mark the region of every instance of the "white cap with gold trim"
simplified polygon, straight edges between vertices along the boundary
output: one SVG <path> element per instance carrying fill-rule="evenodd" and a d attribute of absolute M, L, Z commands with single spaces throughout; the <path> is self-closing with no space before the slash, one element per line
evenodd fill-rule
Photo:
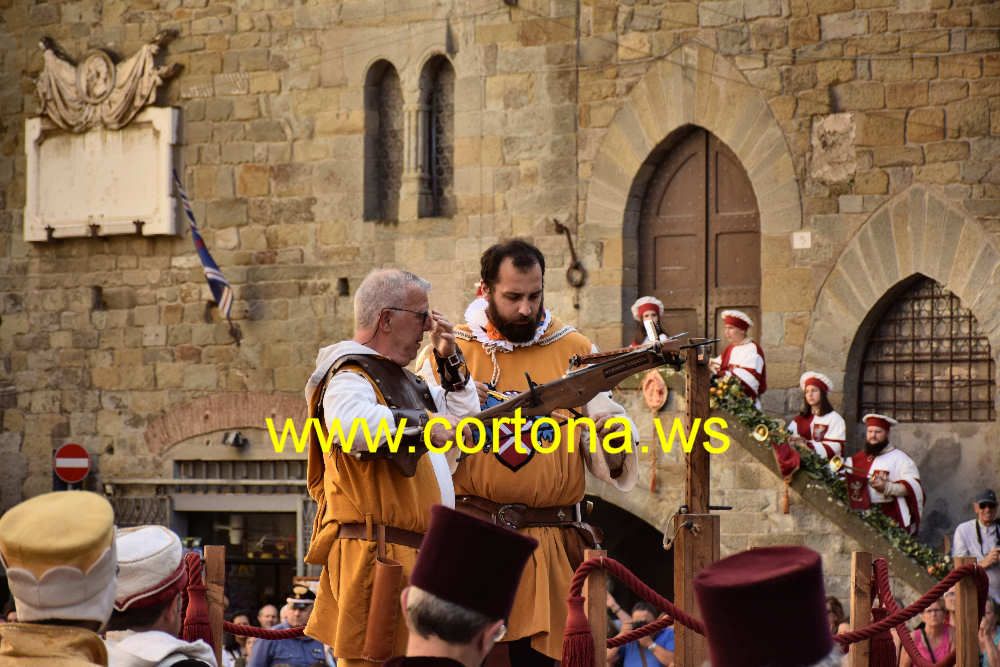
<path fill-rule="evenodd" d="M 10 589 L 15 601 L 19 621 L 42 621 L 50 619 L 89 620 L 104 623 L 110 617 L 114 601 L 117 560 L 114 541 L 114 512 L 109 502 L 99 494 L 83 491 L 61 491 L 36 496 L 13 507 L 0 518 L 0 559 L 5 567 Z"/>

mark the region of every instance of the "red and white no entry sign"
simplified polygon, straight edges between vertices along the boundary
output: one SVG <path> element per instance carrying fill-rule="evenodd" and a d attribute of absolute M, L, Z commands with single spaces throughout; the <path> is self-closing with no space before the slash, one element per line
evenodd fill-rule
<path fill-rule="evenodd" d="M 78 483 L 87 476 L 90 466 L 89 454 L 85 448 L 76 443 L 67 443 L 57 450 L 54 460 L 54 469 L 57 476 L 66 483 Z"/>

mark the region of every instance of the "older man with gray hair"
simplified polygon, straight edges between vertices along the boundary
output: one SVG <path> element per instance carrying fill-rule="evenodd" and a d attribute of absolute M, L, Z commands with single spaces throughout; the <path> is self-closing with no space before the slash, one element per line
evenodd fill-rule
<path fill-rule="evenodd" d="M 458 456 L 454 445 L 446 453 L 433 451 L 451 446 L 457 419 L 479 412 L 478 394 L 455 342 L 452 324 L 428 304 L 429 283 L 407 271 L 387 269 L 370 272 L 355 293 L 355 331 L 353 339 L 322 348 L 305 390 L 310 415 L 323 426 L 310 434 L 308 487 L 318 505 L 307 562 L 323 566 L 315 607 L 305 633 L 332 647 L 341 667 L 381 662 L 404 651 L 407 640 L 406 626 L 399 612 L 398 595 L 416 560 L 417 551 L 430 519 L 430 509 L 436 502 L 454 507 L 455 497 L 451 476 Z M 438 369 L 445 381 L 433 388 L 403 367 L 416 357 L 425 333 L 429 332 Z"/>

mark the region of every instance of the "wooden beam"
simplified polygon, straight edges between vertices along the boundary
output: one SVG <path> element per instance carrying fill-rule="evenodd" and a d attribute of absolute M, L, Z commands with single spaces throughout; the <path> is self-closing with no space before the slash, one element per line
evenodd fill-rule
<path fill-rule="evenodd" d="M 868 552 L 852 552 L 851 576 L 850 626 L 853 631 L 870 625 L 872 621 L 871 600 L 872 554 Z M 848 663 L 849 667 L 868 667 L 870 660 L 870 639 L 854 643 L 849 646 Z"/>
<path fill-rule="evenodd" d="M 586 602 L 586 611 L 594 641 L 595 661 L 595 667 L 606 667 L 607 661 L 607 574 L 602 568 L 590 572 L 585 582 L 583 592 Z M 585 560 L 607 556 L 606 550 L 586 549 L 584 553 Z"/>
<path fill-rule="evenodd" d="M 955 646 L 957 667 L 977 667 L 979 663 L 978 631 L 979 623 L 977 588 L 974 579 L 970 577 L 965 577 L 956 584 L 955 609 L 955 628 L 956 642 Z M 975 557 L 957 557 L 954 564 L 956 568 L 976 562 Z"/>
<path fill-rule="evenodd" d="M 699 432 L 710 413 L 709 402 L 710 372 L 707 364 L 708 352 L 698 353 L 703 348 L 688 348 L 686 352 L 686 393 L 685 424 L 691 437 L 698 442 L 702 441 L 692 431 L 695 420 L 699 420 Z M 710 464 L 708 451 L 703 447 L 697 445 L 686 455 L 685 504 L 690 514 L 700 515 L 708 513 L 710 486 Z"/>
<path fill-rule="evenodd" d="M 222 640 L 224 613 L 224 596 L 226 572 L 226 565 L 225 546 L 219 545 L 205 545 L 204 550 L 204 560 L 203 577 L 206 589 L 209 620 L 212 636 L 212 646 L 215 653 L 217 664 L 221 665 Z"/>
<path fill-rule="evenodd" d="M 710 564 L 719 559 L 720 547 L 720 517 L 716 515 L 700 514 L 687 514 L 674 517 L 680 529 L 674 545 L 674 605 L 696 618 L 701 618 L 691 584 L 695 575 Z M 704 637 L 676 622 L 675 627 L 675 665 L 699 666 L 707 663 L 709 659 L 707 644 Z"/>

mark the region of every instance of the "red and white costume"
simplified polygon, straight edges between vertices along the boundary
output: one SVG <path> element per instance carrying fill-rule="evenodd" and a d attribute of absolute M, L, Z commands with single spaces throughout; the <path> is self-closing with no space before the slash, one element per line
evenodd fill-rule
<path fill-rule="evenodd" d="M 843 418 L 835 411 L 831 411 L 823 415 L 811 414 L 807 416 L 796 415 L 789 425 L 789 430 L 792 435 L 796 435 L 806 440 L 808 445 L 819 455 L 828 459 L 834 456 L 841 456 L 846 436 L 846 426 Z M 833 386 L 829 377 L 817 372 L 810 371 L 803 374 L 800 378 L 800 387 L 805 393 L 807 386 L 813 386 L 820 390 L 825 397 L 830 392 Z"/>
<path fill-rule="evenodd" d="M 907 454 L 887 443 L 885 450 L 873 457 L 862 450 L 851 457 L 851 466 L 856 474 L 865 475 L 870 479 L 876 476 L 884 476 L 888 481 L 884 492 L 878 492 L 869 484 L 868 488 L 871 504 L 877 504 L 883 513 L 894 520 L 911 535 L 917 534 L 925 497 L 916 464 Z M 887 430 L 895 421 L 881 415 L 865 415 L 864 422 L 868 425 L 877 425 Z"/>
<path fill-rule="evenodd" d="M 640 343 L 633 341 L 632 347 L 642 344 L 646 344 L 659 341 L 669 341 L 669 337 L 662 331 L 659 321 L 664 307 L 662 302 L 657 298 L 650 296 L 645 296 L 640 298 L 632 305 L 631 310 L 633 317 L 636 321 L 644 324 L 644 315 L 648 312 L 655 312 L 657 317 L 657 322 L 650 326 L 655 330 L 660 328 L 660 332 L 655 339 L 649 335 L 649 328 L 646 328 L 646 335 L 644 340 Z"/>
<path fill-rule="evenodd" d="M 844 419 L 835 410 L 823 415 L 812 415 L 805 417 L 798 415 L 791 421 L 788 428 L 792 435 L 797 435 L 806 440 L 808 445 L 819 455 L 828 459 L 834 456 L 841 456 L 846 436 L 846 427 Z"/>
<path fill-rule="evenodd" d="M 711 366 L 716 369 L 716 373 L 721 376 L 729 375 L 739 380 L 746 395 L 755 400 L 756 408 L 760 408 L 760 397 L 766 390 L 766 368 L 763 350 L 757 343 L 748 337 L 743 342 L 732 344 L 725 348 L 720 356 L 711 360 Z M 727 310 L 722 313 L 725 324 L 739 328 L 745 332 L 753 325 L 752 321 L 743 311 Z"/>

